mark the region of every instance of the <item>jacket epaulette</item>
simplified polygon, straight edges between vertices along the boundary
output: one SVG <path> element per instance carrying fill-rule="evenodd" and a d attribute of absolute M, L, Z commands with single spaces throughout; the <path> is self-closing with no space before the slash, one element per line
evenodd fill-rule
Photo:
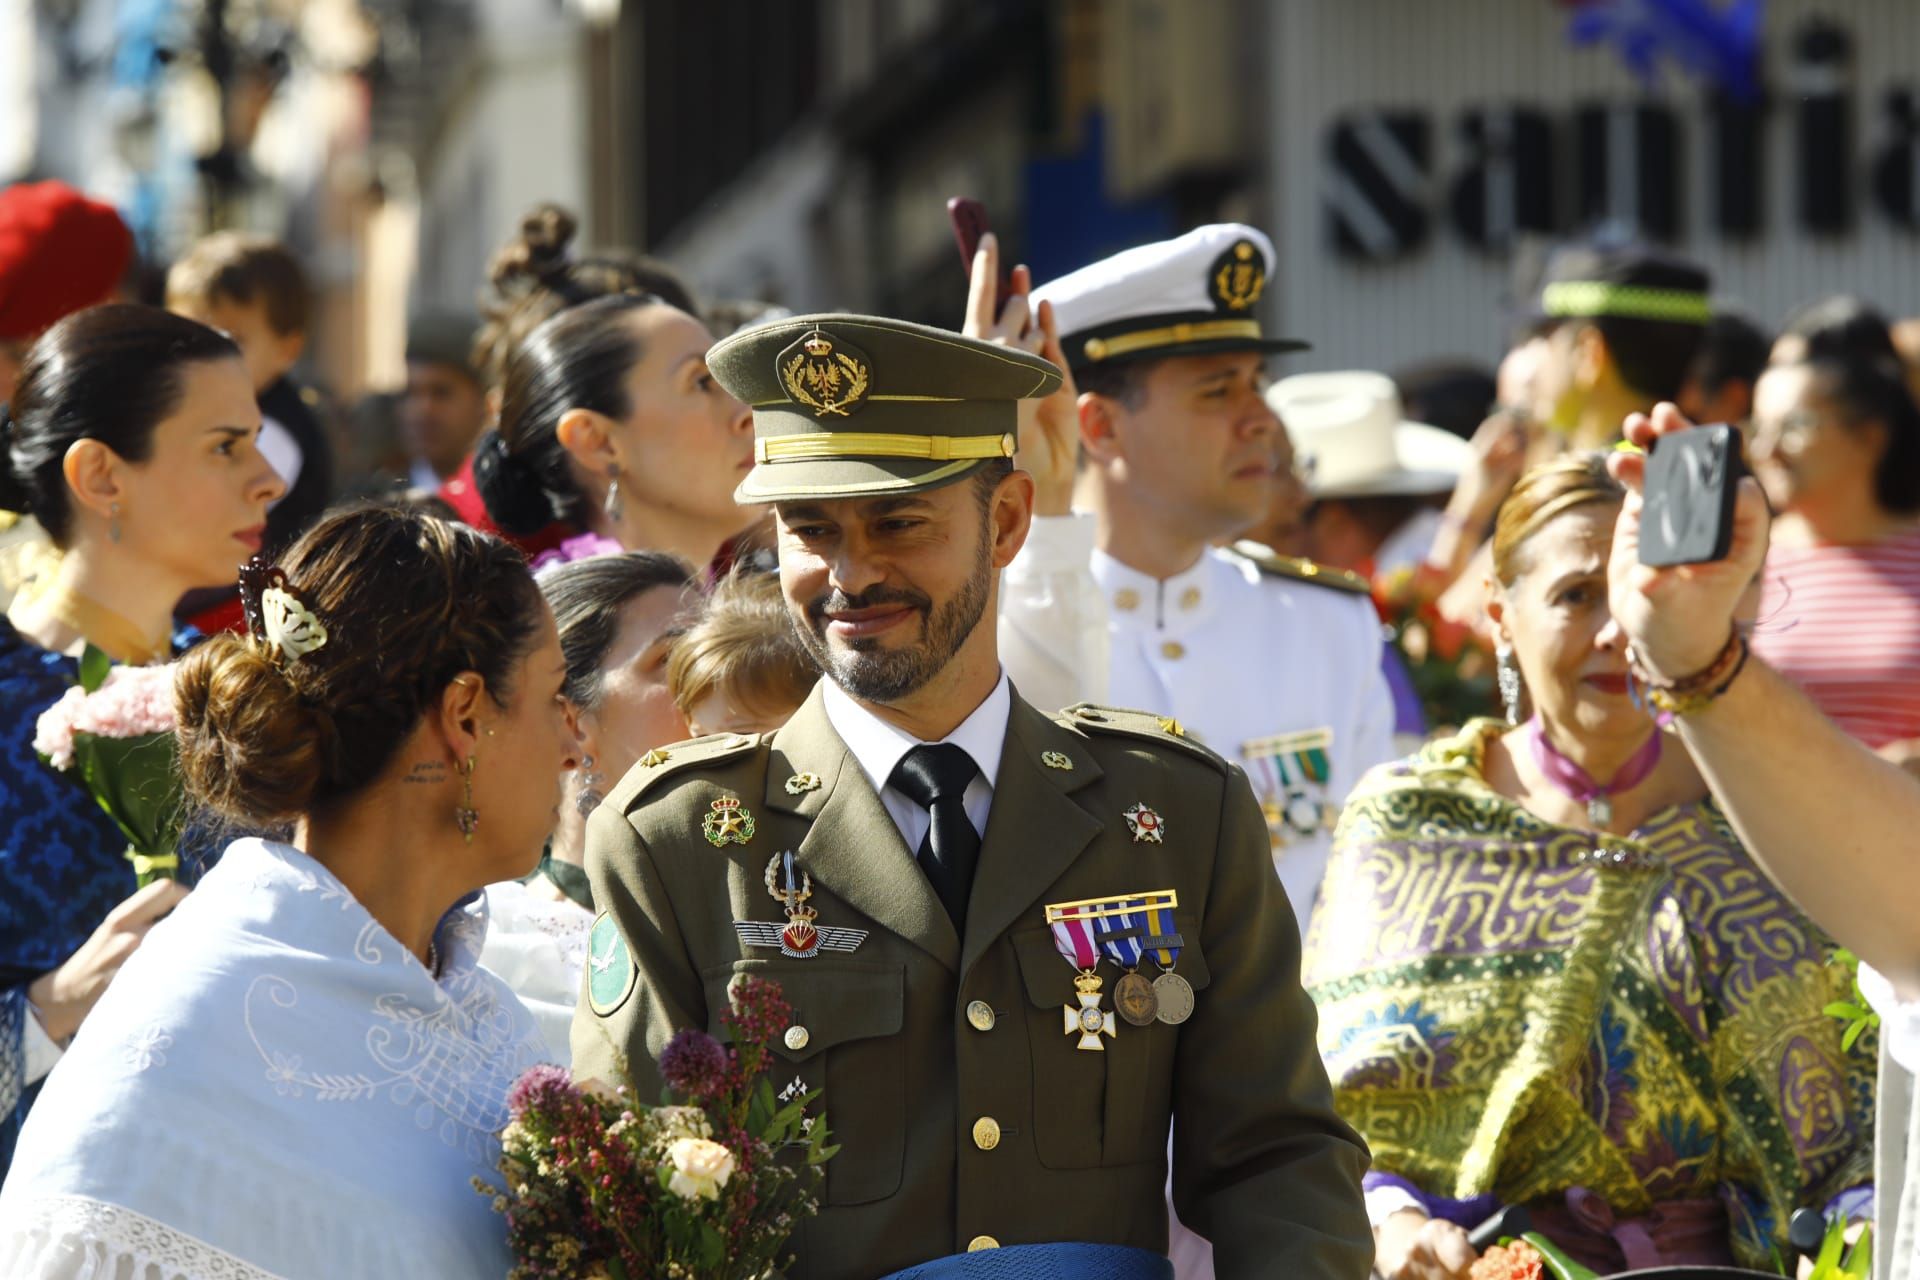
<path fill-rule="evenodd" d="M 1222 771 L 1227 771 L 1227 762 L 1215 752 L 1187 735 L 1183 726 L 1174 718 L 1147 711 L 1112 707 L 1089 703 L 1080 703 L 1062 710 L 1055 718 L 1060 724 L 1088 733 L 1119 734 L 1148 738 L 1179 749 L 1206 761 Z"/>
<path fill-rule="evenodd" d="M 1261 544 L 1242 539 L 1231 545 L 1231 552 L 1255 564 L 1264 574 L 1369 597 L 1372 592 L 1371 585 L 1365 577 L 1351 571 L 1319 564 L 1308 559 L 1282 556 Z"/>
<path fill-rule="evenodd" d="M 709 766 L 742 756 L 756 749 L 762 740 L 760 735 L 717 734 L 672 744 L 646 752 L 605 801 L 626 811 L 643 796 L 669 778 L 691 768 Z"/>

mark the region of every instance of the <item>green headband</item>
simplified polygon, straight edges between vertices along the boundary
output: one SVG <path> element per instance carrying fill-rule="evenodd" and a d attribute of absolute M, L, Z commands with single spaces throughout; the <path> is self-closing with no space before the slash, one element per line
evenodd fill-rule
<path fill-rule="evenodd" d="M 1542 308 L 1548 316 L 1559 318 L 1588 318 L 1605 316 L 1634 319 L 1704 325 L 1711 320 L 1712 312 L 1705 292 L 1586 281 L 1564 281 L 1546 285 L 1542 294 Z"/>

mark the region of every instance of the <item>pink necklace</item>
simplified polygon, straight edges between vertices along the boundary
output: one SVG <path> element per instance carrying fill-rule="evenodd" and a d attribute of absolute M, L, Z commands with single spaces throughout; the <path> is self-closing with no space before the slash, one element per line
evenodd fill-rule
<path fill-rule="evenodd" d="M 1564 794 L 1585 804 L 1590 822 L 1601 830 L 1610 825 L 1613 815 L 1612 796 L 1633 788 L 1649 777 L 1661 758 L 1663 736 L 1657 729 L 1604 786 L 1597 782 L 1581 767 L 1557 749 L 1547 737 L 1542 719 L 1537 714 L 1527 725 L 1526 732 L 1533 759 L 1547 781 Z"/>

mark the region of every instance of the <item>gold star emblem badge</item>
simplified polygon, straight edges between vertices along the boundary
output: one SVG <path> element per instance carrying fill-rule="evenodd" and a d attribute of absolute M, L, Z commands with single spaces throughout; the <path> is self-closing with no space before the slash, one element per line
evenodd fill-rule
<path fill-rule="evenodd" d="M 654 749 L 647 752 L 639 761 L 642 766 L 650 768 L 657 767 L 669 760 L 670 755 L 666 750 Z"/>
<path fill-rule="evenodd" d="M 785 784 L 785 789 L 788 794 L 798 796 L 817 789 L 822 785 L 820 777 L 812 772 L 803 772 L 790 777 Z"/>
<path fill-rule="evenodd" d="M 745 845 L 752 837 L 755 830 L 755 822 L 750 812 L 744 809 L 737 797 L 727 796 L 712 802 L 709 813 L 703 818 L 702 826 L 704 838 L 716 847 L 723 847 L 728 844 Z"/>

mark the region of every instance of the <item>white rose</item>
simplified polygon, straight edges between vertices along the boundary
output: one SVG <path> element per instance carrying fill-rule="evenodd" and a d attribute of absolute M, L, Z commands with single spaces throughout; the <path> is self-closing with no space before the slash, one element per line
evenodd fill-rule
<path fill-rule="evenodd" d="M 672 1171 L 668 1189 L 685 1199 L 717 1199 L 720 1191 L 730 1179 L 734 1168 L 733 1153 L 722 1144 L 704 1138 L 680 1138 L 669 1144 L 665 1154 Z"/>

